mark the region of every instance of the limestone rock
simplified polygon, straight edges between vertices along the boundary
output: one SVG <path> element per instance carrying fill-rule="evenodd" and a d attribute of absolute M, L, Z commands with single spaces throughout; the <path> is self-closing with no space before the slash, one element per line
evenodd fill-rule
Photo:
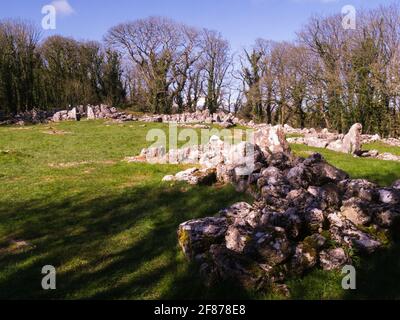
<path fill-rule="evenodd" d="M 163 181 L 169 182 L 172 181 L 186 182 L 192 185 L 209 185 L 216 182 L 216 169 L 204 169 L 192 168 L 178 173 L 174 176 L 169 175 L 163 178 Z"/>
<path fill-rule="evenodd" d="M 254 134 L 254 143 L 259 146 L 264 154 L 267 155 L 271 153 L 281 153 L 290 154 L 290 147 L 286 139 L 284 131 L 281 126 L 277 126 L 270 128 L 271 127 L 266 127 L 258 129 Z"/>
<path fill-rule="evenodd" d="M 213 244 L 221 242 L 224 238 L 228 228 L 228 224 L 226 218 L 215 218 L 211 217 L 197 220 L 191 220 L 180 225 L 178 231 L 178 240 L 183 252 L 187 258 L 192 259 L 197 255 L 206 252 L 210 247 Z"/>
<path fill-rule="evenodd" d="M 262 260 L 267 264 L 272 267 L 285 261 L 290 256 L 291 250 L 290 243 L 283 228 L 275 227 L 266 232 L 260 232 L 255 235 L 255 249 L 261 260 Z"/>
<path fill-rule="evenodd" d="M 363 207 L 363 203 L 361 202 L 356 198 L 351 198 L 343 203 L 343 205 L 341 209 L 341 213 L 343 217 L 352 222 L 353 224 L 363 226 L 367 225 L 371 222 L 371 218 L 366 212 L 368 211 L 364 208 Z"/>
<path fill-rule="evenodd" d="M 321 266 L 324 270 L 332 270 L 339 269 L 345 265 L 348 261 L 348 258 L 345 252 L 342 248 L 335 248 L 337 249 L 332 249 L 320 252 L 319 258 Z"/>
<path fill-rule="evenodd" d="M 210 276 L 223 279 L 224 280 L 231 280 L 239 284 L 245 288 L 259 290 L 270 286 L 270 281 L 268 273 L 258 264 L 254 261 L 242 255 L 235 254 L 224 246 L 222 245 L 212 245 L 209 252 L 211 262 L 209 267 L 207 276 L 210 277 Z"/>
<path fill-rule="evenodd" d="M 382 203 L 389 204 L 400 204 L 400 191 L 396 189 L 384 188 L 386 189 L 380 189 L 378 190 L 379 194 L 379 198 Z"/>
<path fill-rule="evenodd" d="M 93 108 L 90 106 L 88 106 L 87 109 L 87 119 L 90 120 L 95 120 L 96 118 Z"/>
<path fill-rule="evenodd" d="M 301 243 L 295 247 L 295 251 L 290 263 L 291 272 L 297 275 L 302 275 L 305 271 L 310 269 L 314 267 L 317 263 L 318 259 L 318 254 L 317 250 L 307 243 Z"/>
<path fill-rule="evenodd" d="M 244 254 L 250 251 L 250 249 L 253 240 L 252 236 L 254 231 L 250 228 L 245 225 L 237 224 L 229 226 L 225 237 L 226 247 L 231 250 L 235 252 L 240 254 Z"/>

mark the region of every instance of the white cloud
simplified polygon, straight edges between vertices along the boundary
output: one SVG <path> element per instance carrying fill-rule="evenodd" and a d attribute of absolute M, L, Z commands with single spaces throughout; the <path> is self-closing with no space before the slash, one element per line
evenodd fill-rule
<path fill-rule="evenodd" d="M 68 0 L 56 0 L 51 3 L 51 5 L 52 5 L 56 8 L 57 14 L 64 15 L 71 15 L 71 14 L 75 13 L 75 11 L 71 5 L 69 4 Z"/>

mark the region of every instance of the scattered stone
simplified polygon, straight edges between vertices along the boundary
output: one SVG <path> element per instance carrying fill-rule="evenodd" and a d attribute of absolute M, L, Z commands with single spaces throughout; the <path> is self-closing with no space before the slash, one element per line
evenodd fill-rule
<path fill-rule="evenodd" d="M 193 168 L 177 173 L 175 176 L 171 175 L 165 176 L 162 181 L 166 182 L 177 181 L 182 182 L 186 182 L 192 185 L 210 185 L 216 182 L 216 169 L 204 169 Z"/>

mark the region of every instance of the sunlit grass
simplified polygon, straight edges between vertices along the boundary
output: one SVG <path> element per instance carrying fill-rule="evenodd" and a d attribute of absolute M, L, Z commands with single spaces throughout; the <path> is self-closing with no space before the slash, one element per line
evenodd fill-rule
<path fill-rule="evenodd" d="M 222 208 L 238 201 L 252 201 L 245 195 L 235 193 L 232 187 L 193 187 L 183 184 L 169 184 L 160 182 L 164 175 L 176 173 L 187 166 L 130 164 L 123 161 L 124 157 L 136 155 L 152 143 L 145 140 L 149 129 L 161 129 L 168 133 L 168 125 L 133 123 L 107 125 L 102 121 L 78 123 L 65 123 L 24 127 L 0 127 L 0 298 L 102 299 L 241 298 L 282 298 L 278 295 L 263 292 L 249 293 L 228 282 L 211 289 L 203 285 L 195 266 L 188 263 L 177 246 L 176 230 L 179 224 L 190 219 L 214 215 Z M 386 185 L 400 177 L 400 165 L 396 163 L 364 159 L 355 159 L 350 156 L 301 146 L 292 146 L 295 152 L 306 156 L 311 151 L 320 151 L 329 161 L 347 171 L 354 177 L 364 177 Z M 310 274 L 303 279 L 292 279 L 287 282 L 294 298 L 346 298 L 347 294 L 340 289 L 339 277 L 335 274 L 318 271 Z M 57 291 L 41 291 L 41 267 L 48 264 L 57 267 Z M 29 245 L 17 247 L 12 241 L 24 241 Z M 49 130 L 69 132 L 56 135 L 47 134 Z M 370 285 L 378 295 L 380 289 Z"/>

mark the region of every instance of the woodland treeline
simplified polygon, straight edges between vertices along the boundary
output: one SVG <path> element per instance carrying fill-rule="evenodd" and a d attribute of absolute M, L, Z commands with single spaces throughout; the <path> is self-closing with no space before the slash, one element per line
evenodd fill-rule
<path fill-rule="evenodd" d="M 71 105 L 107 103 L 118 107 L 130 107 L 138 111 L 157 113 L 172 113 L 196 110 L 200 106 L 214 112 L 220 109 L 230 110 L 248 119 L 275 124 L 289 124 L 296 127 L 322 127 L 344 132 L 355 122 L 362 123 L 366 132 L 392 136 L 400 136 L 400 12 L 397 6 L 393 5 L 367 11 L 357 11 L 357 28 L 346 30 L 342 25 L 343 16 L 312 17 L 298 33 L 295 42 L 279 42 L 257 39 L 254 45 L 239 52 L 233 52 L 227 40 L 217 31 L 199 29 L 160 17 L 152 17 L 118 25 L 108 30 L 103 42 L 84 42 L 59 36 L 42 39 L 39 30 L 30 23 L 12 20 L 0 22 L 0 112 L 8 114 L 29 110 L 33 108 L 48 109 L 64 108 Z"/>

